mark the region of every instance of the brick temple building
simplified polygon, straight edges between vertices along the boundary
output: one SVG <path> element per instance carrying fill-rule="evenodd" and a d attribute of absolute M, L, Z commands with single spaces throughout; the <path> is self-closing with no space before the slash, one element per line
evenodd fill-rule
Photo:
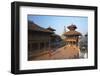
<path fill-rule="evenodd" d="M 33 22 L 32 21 L 28 21 L 28 55 L 29 57 L 27 58 L 31 58 L 31 53 L 33 55 L 34 52 L 40 52 L 38 53 L 45 51 L 49 51 L 47 50 L 51 49 L 56 46 L 57 42 L 58 40 L 58 43 L 61 39 L 59 35 L 56 35 L 54 31 L 56 30 L 50 27 L 46 28 L 41 27 Z"/>
<path fill-rule="evenodd" d="M 45 47 L 45 49 L 49 47 L 50 45 L 50 36 L 53 32 L 45 29 L 32 22 L 28 22 L 28 49 L 29 53 L 31 51 L 37 51 L 38 49 L 38 51 L 42 49 L 42 51 Z"/>

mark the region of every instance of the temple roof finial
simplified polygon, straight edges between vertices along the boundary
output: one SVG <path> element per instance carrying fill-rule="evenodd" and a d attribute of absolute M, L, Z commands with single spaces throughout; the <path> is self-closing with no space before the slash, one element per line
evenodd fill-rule
<path fill-rule="evenodd" d="M 71 25 L 67 27 L 70 31 L 77 29 L 76 25 L 72 24 Z"/>

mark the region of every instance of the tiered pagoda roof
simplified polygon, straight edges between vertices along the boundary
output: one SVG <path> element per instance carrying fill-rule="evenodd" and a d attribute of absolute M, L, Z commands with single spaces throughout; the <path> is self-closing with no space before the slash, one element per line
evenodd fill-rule
<path fill-rule="evenodd" d="M 69 32 L 65 32 L 64 35 L 81 35 L 81 33 L 76 31 L 67 31 Z"/>
<path fill-rule="evenodd" d="M 69 30 L 69 31 L 64 33 L 65 37 L 67 35 L 79 35 L 77 36 L 82 35 L 80 32 L 74 30 L 77 29 L 76 25 L 72 25 L 74 24 L 71 25 L 67 27 Z"/>

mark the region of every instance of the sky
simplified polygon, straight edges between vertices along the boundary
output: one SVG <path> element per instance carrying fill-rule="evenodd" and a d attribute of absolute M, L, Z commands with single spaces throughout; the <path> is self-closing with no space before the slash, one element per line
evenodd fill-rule
<path fill-rule="evenodd" d="M 28 15 L 28 20 L 29 20 L 42 27 L 46 28 L 50 27 L 56 30 L 55 33 L 59 35 L 62 35 L 64 32 L 64 27 L 66 27 L 66 31 L 70 31 L 67 29 L 67 25 L 68 26 L 72 24 L 76 25 L 77 27 L 76 31 L 81 32 L 83 35 L 87 33 L 88 31 L 88 17 L 84 17 L 74 16 L 53 16 L 47 15 L 49 16 L 45 15 Z"/>

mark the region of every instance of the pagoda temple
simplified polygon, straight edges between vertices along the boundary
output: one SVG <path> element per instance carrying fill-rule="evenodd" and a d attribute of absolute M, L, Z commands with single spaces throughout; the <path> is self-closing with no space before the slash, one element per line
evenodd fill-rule
<path fill-rule="evenodd" d="M 73 45 L 78 46 L 79 40 L 79 36 L 83 35 L 79 32 L 75 30 L 77 29 L 76 25 L 72 24 L 66 28 L 70 29 L 68 30 L 70 31 L 64 32 L 64 33 L 66 45 L 71 46 L 69 45 Z"/>

